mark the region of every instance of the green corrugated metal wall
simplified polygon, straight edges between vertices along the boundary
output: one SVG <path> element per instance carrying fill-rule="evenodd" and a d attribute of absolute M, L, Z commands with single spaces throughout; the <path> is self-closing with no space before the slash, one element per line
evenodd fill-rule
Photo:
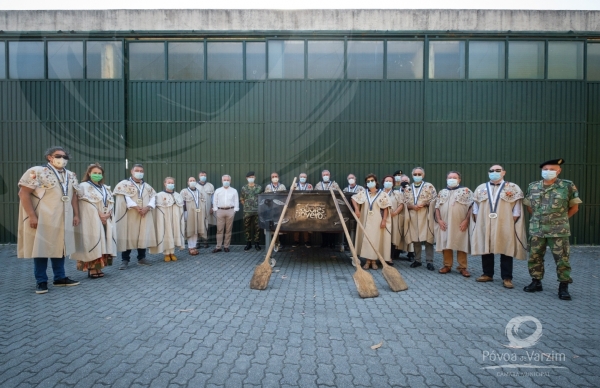
<path fill-rule="evenodd" d="M 584 204 L 572 222 L 575 243 L 600 243 L 600 201 L 595 174 L 600 165 L 600 111 L 600 84 L 581 81 L 433 81 L 348 81 L 273 80 L 258 82 L 198 81 L 194 82 L 154 81 L 17 81 L 0 81 L 0 127 L 2 135 L 0 242 L 15 242 L 18 197 L 16 183 L 27 167 L 41 163 L 43 151 L 52 144 L 64 144 L 74 155 L 69 167 L 81 176 L 87 163 L 98 161 L 106 165 L 109 184 L 113 184 L 126 176 L 125 161 L 146 163 L 147 181 L 160 190 L 164 176 L 173 175 L 181 188 L 187 177 L 201 170 L 208 171 L 210 180 L 217 186 L 222 174 L 232 174 L 234 187 L 241 188 L 247 170 L 254 170 L 263 186 L 272 170 L 279 171 L 282 183 L 289 184 L 300 171 L 308 172 L 311 183 L 316 183 L 322 168 L 330 169 L 335 180 L 344 183 L 347 172 L 354 172 L 360 177 L 371 171 L 381 176 L 400 168 L 406 171 L 417 165 L 425 167 L 428 179 L 438 187 L 443 186 L 446 170 L 457 169 L 463 173 L 463 183 L 472 188 L 486 180 L 489 164 L 502 163 L 507 170 L 507 178 L 525 189 L 528 183 L 539 178 L 538 162 L 549 158 L 562 157 L 567 161 L 561 177 L 573 180 L 579 187 Z M 235 228 L 236 242 L 242 242 L 240 213 Z"/>

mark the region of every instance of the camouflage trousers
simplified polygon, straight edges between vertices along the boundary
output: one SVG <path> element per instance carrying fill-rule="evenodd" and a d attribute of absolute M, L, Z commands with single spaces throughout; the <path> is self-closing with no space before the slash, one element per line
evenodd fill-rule
<path fill-rule="evenodd" d="M 543 280 L 544 274 L 544 258 L 546 251 L 546 247 L 549 246 L 555 261 L 558 281 L 572 283 L 570 275 L 571 267 L 569 262 L 570 246 L 568 237 L 535 237 L 531 236 L 529 243 L 529 252 L 528 267 L 530 275 L 533 279 Z"/>
<path fill-rule="evenodd" d="M 260 234 L 261 230 L 259 226 L 259 220 L 257 214 L 244 214 L 243 220 L 245 237 L 247 242 L 253 242 L 258 243 L 260 240 Z M 254 236 L 254 238 L 251 237 Z"/>

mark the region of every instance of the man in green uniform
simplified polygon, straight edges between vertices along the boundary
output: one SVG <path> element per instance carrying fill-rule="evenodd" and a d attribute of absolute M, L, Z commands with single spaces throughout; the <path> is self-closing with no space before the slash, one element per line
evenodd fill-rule
<path fill-rule="evenodd" d="M 251 171 L 247 173 L 246 178 L 249 183 L 241 188 L 240 201 L 243 205 L 244 216 L 243 217 L 244 227 L 247 244 L 244 249 L 246 252 L 252 248 L 253 235 L 254 236 L 255 250 L 261 250 L 259 243 L 260 237 L 260 233 L 258 213 L 258 196 L 262 191 L 262 186 L 255 184 L 255 171 Z"/>
<path fill-rule="evenodd" d="M 540 165 L 543 180 L 534 182 L 530 184 L 523 202 L 531 215 L 529 227 L 529 244 L 530 248 L 528 266 L 532 281 L 528 286 L 524 287 L 524 291 L 529 292 L 543 291 L 541 282 L 544 274 L 544 257 L 547 245 L 551 249 L 556 265 L 559 284 L 558 297 L 563 300 L 571 300 L 567 285 L 572 282 L 570 275 L 569 253 L 570 249 L 569 242 L 570 231 L 569 218 L 575 214 L 581 201 L 577 188 L 571 181 L 558 179 L 564 159 L 555 159 L 544 162 Z"/>

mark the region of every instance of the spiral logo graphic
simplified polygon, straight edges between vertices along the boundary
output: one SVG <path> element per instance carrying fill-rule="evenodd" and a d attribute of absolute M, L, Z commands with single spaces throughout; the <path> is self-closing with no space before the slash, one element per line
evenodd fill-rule
<path fill-rule="evenodd" d="M 536 318 L 532 316 L 519 316 L 512 319 L 507 323 L 505 332 L 507 337 L 509 340 L 509 346 L 512 347 L 523 348 L 530 347 L 536 344 L 539 340 L 542 334 L 542 325 L 540 321 Z M 526 322 L 531 322 L 535 323 L 536 327 L 534 333 L 525 338 L 520 338 L 518 337 L 520 326 Z"/>

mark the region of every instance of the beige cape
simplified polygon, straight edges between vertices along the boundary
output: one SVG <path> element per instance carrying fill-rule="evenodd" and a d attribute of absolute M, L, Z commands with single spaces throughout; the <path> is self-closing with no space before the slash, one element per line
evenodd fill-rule
<path fill-rule="evenodd" d="M 31 188 L 35 191 L 31 195 L 34 210 L 38 220 L 37 230 L 29 227 L 29 216 L 19 202 L 19 216 L 17 254 L 17 258 L 59 258 L 72 254 L 75 250 L 75 244 L 73 222 L 74 215 L 71 201 L 79 187 L 76 176 L 72 171 L 68 171 L 68 189 L 67 194 L 70 199 L 66 202 L 62 202 L 63 193 L 60 183 L 52 169 L 46 166 L 31 167 L 19 180 L 18 186 Z"/>
<path fill-rule="evenodd" d="M 447 225 L 446 231 L 441 230 L 437 221 L 435 224 L 435 229 L 436 251 L 440 252 L 444 250 L 462 251 L 468 253 L 470 249 L 469 244 L 469 227 L 464 231 L 460 231 L 460 225 L 465 219 L 473 202 L 473 194 L 470 189 L 464 187 L 460 187 L 454 190 L 443 189 L 438 194 L 435 207 L 440 211 L 441 218 Z"/>
<path fill-rule="evenodd" d="M 391 212 L 396 210 L 400 204 L 404 204 L 404 193 L 400 191 L 394 190 L 390 192 L 390 197 L 389 195 L 391 207 L 390 212 L 390 217 L 392 221 L 391 235 L 391 243 L 398 249 L 405 249 L 403 236 L 404 226 L 404 209 L 397 215 L 392 217 Z"/>
<path fill-rule="evenodd" d="M 162 253 L 166 250 L 170 250 L 176 247 L 183 249 L 185 244 L 185 240 L 183 235 L 184 231 L 183 206 L 184 201 L 180 194 L 175 191 L 172 195 L 164 191 L 156 194 L 156 207 L 154 216 L 157 239 L 157 245 L 149 250 L 152 254 Z"/>
<path fill-rule="evenodd" d="M 352 199 L 360 205 L 360 221 L 372 242 L 385 260 L 389 260 L 391 252 L 391 235 L 389 232 L 392 226 L 392 222 L 388 212 L 386 223 L 386 228 L 381 230 L 380 226 L 382 218 L 381 214 L 381 210 L 390 207 L 389 198 L 387 194 L 382 191 L 373 203 L 372 210 L 372 214 L 369 214 L 369 205 L 367 199 L 368 192 L 365 190 L 352 196 Z M 378 260 L 377 254 L 373 249 L 361 229 L 357 227 L 356 236 L 356 251 L 359 256 L 372 260 Z"/>
<path fill-rule="evenodd" d="M 142 218 L 135 209 L 128 209 L 125 196 L 129 197 L 135 202 L 138 198 L 138 190 L 134 184 L 129 180 L 124 180 L 118 183 L 113 192 L 115 200 L 115 211 L 113 217 L 115 224 L 117 239 L 117 249 L 119 253 L 129 249 L 142 249 L 156 246 L 156 236 L 153 218 L 153 211 L 150 211 Z M 142 195 L 143 207 L 147 206 L 156 193 L 152 187 L 146 183 Z"/>
<path fill-rule="evenodd" d="M 198 181 L 196 188 L 201 194 L 205 204 L 205 211 L 206 225 L 216 225 L 216 216 L 213 214 L 211 214 L 212 206 L 212 197 L 215 191 L 214 187 L 211 183 L 207 182 L 203 185 Z"/>
<path fill-rule="evenodd" d="M 206 240 L 207 236 L 206 211 L 205 199 L 198 190 L 185 189 L 181 191 L 181 196 L 184 200 L 187 214 L 185 230 L 185 237 L 188 238 L 199 235 Z M 194 194 L 198 194 L 198 208 L 196 205 L 196 201 Z"/>
<path fill-rule="evenodd" d="M 500 195 L 497 211 L 498 217 L 494 219 L 489 219 L 490 210 L 489 201 L 485 184 L 478 186 L 474 193 L 474 199 L 478 204 L 479 208 L 476 222 L 472 222 L 471 255 L 481 255 L 489 253 L 502 254 L 522 260 L 526 258 L 527 244 L 522 202 L 524 195 L 519 186 L 507 181 Z M 512 212 L 514 206 L 519 206 L 521 210 L 521 215 L 515 223 Z"/>
<path fill-rule="evenodd" d="M 419 210 L 406 210 L 404 221 L 405 245 L 417 242 L 423 242 L 434 243 L 434 228 L 435 198 L 438 196 L 435 188 L 431 183 L 423 182 L 423 188 L 419 196 L 417 204 L 427 205 Z M 414 195 L 412 185 L 406 187 L 405 196 L 405 208 L 409 204 L 414 204 Z"/>
<path fill-rule="evenodd" d="M 76 252 L 71 255 L 70 259 L 87 262 L 95 260 L 106 254 L 115 257 L 117 253 L 113 219 L 109 218 L 106 222 L 106 224 L 102 224 L 99 214 L 104 211 L 103 195 L 91 182 L 82 182 L 78 192 L 80 221 L 80 225 L 75 228 L 75 242 Z M 114 206 L 114 200 L 109 186 L 104 186 L 107 193 L 107 202 L 106 207 L 107 213 L 112 213 Z"/>

